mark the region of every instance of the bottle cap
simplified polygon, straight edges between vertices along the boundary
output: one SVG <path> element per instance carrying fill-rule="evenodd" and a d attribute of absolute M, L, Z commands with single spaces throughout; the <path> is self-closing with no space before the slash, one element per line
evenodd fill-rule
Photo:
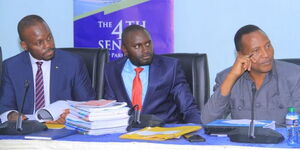
<path fill-rule="evenodd" d="M 295 107 L 289 107 L 288 110 L 288 112 L 295 112 Z"/>

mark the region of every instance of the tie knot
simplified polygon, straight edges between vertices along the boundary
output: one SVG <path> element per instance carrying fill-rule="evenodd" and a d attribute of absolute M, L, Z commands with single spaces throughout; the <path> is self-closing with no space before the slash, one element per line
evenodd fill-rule
<path fill-rule="evenodd" d="M 40 66 L 44 63 L 42 62 L 37 62 L 35 63 L 39 66 L 37 67 L 42 67 Z"/>
<path fill-rule="evenodd" d="M 136 68 L 135 69 L 135 70 L 137 74 L 141 72 L 141 70 L 142 72 L 144 68 L 138 67 Z"/>

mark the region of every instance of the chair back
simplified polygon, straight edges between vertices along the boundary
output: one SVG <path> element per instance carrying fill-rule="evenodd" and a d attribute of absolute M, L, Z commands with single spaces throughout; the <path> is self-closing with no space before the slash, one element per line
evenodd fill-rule
<path fill-rule="evenodd" d="M 291 58 L 287 59 L 278 59 L 278 60 L 287 62 L 297 64 L 295 65 L 300 65 L 300 58 Z"/>
<path fill-rule="evenodd" d="M 92 87 L 95 89 L 96 93 L 96 97 L 97 99 L 101 99 L 103 97 L 104 89 L 104 81 L 103 83 L 104 75 L 104 66 L 109 60 L 108 55 L 108 51 L 107 49 L 97 48 L 59 48 L 62 50 L 66 51 L 80 55 L 83 59 L 87 67 L 89 75 L 91 79 L 92 83 Z"/>
<path fill-rule="evenodd" d="M 210 95 L 210 88 L 208 63 L 207 56 L 206 54 L 192 53 L 174 53 L 172 54 L 162 54 L 165 56 L 171 57 L 179 59 L 180 65 L 181 63 L 182 68 L 185 73 L 186 79 L 191 88 L 192 93 L 198 106 L 199 110 L 204 107 L 204 105 L 207 101 Z"/>

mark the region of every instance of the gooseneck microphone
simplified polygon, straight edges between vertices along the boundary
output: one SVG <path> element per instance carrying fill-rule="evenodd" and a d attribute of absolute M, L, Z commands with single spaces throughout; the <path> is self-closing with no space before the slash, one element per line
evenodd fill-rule
<path fill-rule="evenodd" d="M 254 120 L 254 106 L 256 98 L 255 99 L 256 93 L 256 88 L 254 83 L 253 82 L 251 92 L 252 92 L 251 111 L 251 121 L 249 127 L 239 127 L 233 130 L 228 133 L 228 136 L 232 142 L 247 143 L 261 143 L 274 144 L 282 142 L 284 139 L 284 138 L 281 134 L 274 130 L 269 128 L 257 127 L 255 127 Z"/>
<path fill-rule="evenodd" d="M 22 120 L 22 113 L 24 108 L 26 96 L 27 95 L 30 83 L 29 80 L 25 80 L 24 83 L 24 91 L 21 103 L 22 102 L 20 110 L 18 112 L 18 116 L 17 120 L 9 120 L 1 124 L 0 125 L 0 134 L 5 135 L 22 135 L 40 131 L 47 130 L 47 127 L 42 123 L 35 120 Z"/>
<path fill-rule="evenodd" d="M 22 103 L 20 111 L 18 113 L 18 117 L 16 123 L 16 127 L 17 131 L 21 131 L 23 130 L 22 125 L 22 114 L 24 107 L 25 100 L 28 90 L 29 86 L 29 82 L 30 81 L 26 80 L 24 82 L 24 93 L 22 99 Z"/>
<path fill-rule="evenodd" d="M 255 99 L 256 91 L 256 87 L 254 83 L 252 85 L 252 94 L 251 109 L 251 121 L 250 123 L 248 135 L 250 139 L 251 138 L 254 139 L 255 137 L 254 133 L 255 133 L 254 117 L 255 113 L 254 115 L 254 107 Z"/>

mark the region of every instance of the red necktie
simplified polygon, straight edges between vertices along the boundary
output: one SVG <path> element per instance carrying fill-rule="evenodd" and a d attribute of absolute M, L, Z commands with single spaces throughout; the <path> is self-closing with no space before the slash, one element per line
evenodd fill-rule
<path fill-rule="evenodd" d="M 137 104 L 137 108 L 134 110 L 138 110 L 141 111 L 142 107 L 142 85 L 139 75 L 142 70 L 143 72 L 143 68 L 137 67 L 136 69 L 135 67 L 136 75 L 133 81 L 132 94 L 132 102 L 133 106 L 136 106 Z"/>
<path fill-rule="evenodd" d="M 35 107 L 35 111 L 36 111 L 41 108 L 45 106 L 44 89 L 43 79 L 43 75 L 41 65 L 44 63 L 42 62 L 36 62 L 36 63 L 38 67 L 38 69 L 36 75 L 35 83 L 36 87 L 35 85 L 36 94 L 35 92 L 36 96 Z"/>

